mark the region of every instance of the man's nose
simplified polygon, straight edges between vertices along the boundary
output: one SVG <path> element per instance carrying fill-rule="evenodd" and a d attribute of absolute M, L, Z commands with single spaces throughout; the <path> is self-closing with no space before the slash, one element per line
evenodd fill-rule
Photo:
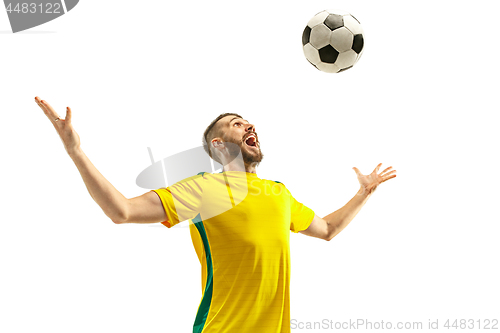
<path fill-rule="evenodd" d="M 246 132 L 247 131 L 251 131 L 255 132 L 255 126 L 252 124 L 247 124 Z"/>

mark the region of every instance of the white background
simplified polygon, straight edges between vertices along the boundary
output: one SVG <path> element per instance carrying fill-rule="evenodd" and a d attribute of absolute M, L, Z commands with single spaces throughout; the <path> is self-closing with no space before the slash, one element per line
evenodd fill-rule
<path fill-rule="evenodd" d="M 323 217 L 343 206 L 355 195 L 359 186 L 353 166 L 368 174 L 380 163 L 397 169 L 397 177 L 381 185 L 349 226 L 330 242 L 291 233 L 292 272 L 291 287 L 291 318 L 301 322 L 367 320 L 374 322 L 422 321 L 425 329 L 429 319 L 439 319 L 440 328 L 446 319 L 499 319 L 499 220 L 498 97 L 499 55 L 496 1 L 421 1 L 415 2 L 391 1 L 217 1 L 86 1 L 60 18 L 23 32 L 12 34 L 6 12 L 0 11 L 2 62 L 0 89 L 2 164 L 2 215 L 0 237 L 0 332 L 190 332 L 201 297 L 201 272 L 186 225 L 168 229 L 160 225 L 114 225 L 90 196 L 76 167 L 67 155 L 53 127 L 33 99 L 36 95 L 52 104 L 64 119 L 66 105 L 73 109 L 73 124 L 80 136 L 82 149 L 102 174 L 128 199 L 150 191 L 135 185 L 136 176 L 150 164 L 147 147 L 151 147 L 156 160 L 200 145 L 204 128 L 222 112 L 236 112 L 255 124 L 265 157 L 257 172 L 260 178 L 282 181 L 295 197 Z M 365 52 L 354 68 L 339 74 L 327 74 L 314 69 L 302 55 L 301 34 L 310 17 L 329 7 L 350 11 L 361 23 L 365 31 Z M 322 332 L 334 330 L 295 330 L 291 332 Z"/>

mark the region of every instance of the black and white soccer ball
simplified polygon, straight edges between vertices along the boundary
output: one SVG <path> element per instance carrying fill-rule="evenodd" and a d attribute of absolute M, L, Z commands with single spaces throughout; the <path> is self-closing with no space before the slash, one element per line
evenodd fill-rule
<path fill-rule="evenodd" d="M 308 23 L 303 33 L 302 39 L 303 49 L 306 59 L 319 70 L 329 73 L 337 73 L 353 67 L 360 58 L 363 52 L 364 42 L 363 30 L 358 20 L 353 16 L 347 12 L 339 10 L 325 10 L 315 15 Z"/>

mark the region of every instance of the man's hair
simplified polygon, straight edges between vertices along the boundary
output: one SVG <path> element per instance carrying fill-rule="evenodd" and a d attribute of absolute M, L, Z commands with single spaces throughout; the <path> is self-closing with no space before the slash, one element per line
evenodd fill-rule
<path fill-rule="evenodd" d="M 222 137 L 224 133 L 221 129 L 220 124 L 218 121 L 226 116 L 233 115 L 237 117 L 242 118 L 241 116 L 235 113 L 223 113 L 213 120 L 210 124 L 206 129 L 203 135 L 203 145 L 204 149 L 210 157 L 220 163 L 221 163 L 216 156 L 212 156 L 210 142 L 215 137 Z"/>

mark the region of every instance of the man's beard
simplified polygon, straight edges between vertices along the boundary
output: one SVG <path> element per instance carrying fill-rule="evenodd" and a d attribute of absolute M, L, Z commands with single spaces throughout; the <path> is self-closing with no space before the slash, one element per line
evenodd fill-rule
<path fill-rule="evenodd" d="M 247 151 L 253 148 L 247 148 L 247 145 L 242 141 L 236 142 L 226 137 L 225 141 L 233 144 L 227 145 L 229 152 L 230 152 L 231 160 L 235 158 L 239 153 L 241 151 L 242 156 L 245 166 L 252 166 L 257 167 L 262 160 L 264 156 L 260 149 L 257 145 L 255 146 L 257 151 L 253 152 L 254 153 Z"/>

